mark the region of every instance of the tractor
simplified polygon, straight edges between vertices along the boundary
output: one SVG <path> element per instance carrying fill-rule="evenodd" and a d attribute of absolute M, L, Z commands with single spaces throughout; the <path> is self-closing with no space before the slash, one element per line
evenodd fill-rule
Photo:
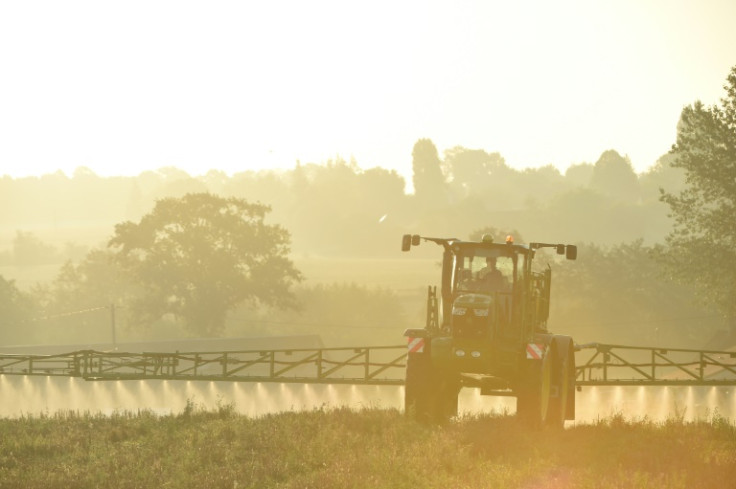
<path fill-rule="evenodd" d="M 445 421 L 458 414 L 458 394 L 463 387 L 480 389 L 482 395 L 517 397 L 517 417 L 534 427 L 561 427 L 575 416 L 575 347 L 572 337 L 550 333 L 547 328 L 550 304 L 551 270 L 549 265 L 539 272 L 531 267 L 538 249 L 551 248 L 571 261 L 577 258 L 577 247 L 573 245 L 542 243 L 516 244 L 512 236 L 499 243 L 487 234 L 479 241 L 464 241 L 453 238 L 436 238 L 405 234 L 402 239 L 402 251 L 408 251 L 424 242 L 433 242 L 443 248 L 440 294 L 435 286 L 428 286 L 426 324 L 424 328 L 407 329 L 404 334 L 409 340 L 405 384 L 405 413 L 421 421 L 433 423 Z"/>

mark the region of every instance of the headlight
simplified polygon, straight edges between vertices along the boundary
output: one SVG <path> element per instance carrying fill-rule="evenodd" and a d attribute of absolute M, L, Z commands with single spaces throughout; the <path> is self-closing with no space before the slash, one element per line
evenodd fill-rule
<path fill-rule="evenodd" d="M 474 309 L 474 312 L 475 316 L 481 317 L 485 317 L 488 316 L 489 312 L 489 310 L 487 309 Z"/>
<path fill-rule="evenodd" d="M 455 355 L 459 357 L 464 357 L 465 355 L 465 351 L 460 349 L 459 349 L 455 351 Z"/>
<path fill-rule="evenodd" d="M 466 308 L 462 307 L 454 307 L 451 314 L 461 316 L 466 314 L 467 310 Z"/>

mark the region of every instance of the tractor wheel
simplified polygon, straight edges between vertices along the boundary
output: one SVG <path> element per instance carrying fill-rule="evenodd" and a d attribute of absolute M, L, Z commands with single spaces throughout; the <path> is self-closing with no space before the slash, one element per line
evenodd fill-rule
<path fill-rule="evenodd" d="M 422 422 L 430 422 L 435 416 L 432 400 L 436 397 L 436 384 L 433 380 L 432 375 L 432 367 L 429 355 L 421 353 L 409 353 L 407 360 L 405 386 L 405 414 L 410 417 Z"/>
<path fill-rule="evenodd" d="M 438 389 L 437 404 L 437 412 L 436 421 L 441 422 L 445 422 L 451 418 L 457 416 L 458 412 L 458 396 L 460 389 L 459 379 L 446 376 L 438 377 L 440 384 Z"/>
<path fill-rule="evenodd" d="M 524 423 L 533 428 L 539 428 L 546 424 L 550 408 L 550 399 L 553 377 L 553 369 L 555 353 L 555 349 L 551 344 L 542 360 L 528 362 L 528 368 L 524 382 L 519 391 L 517 398 L 517 415 Z"/>
<path fill-rule="evenodd" d="M 556 355 L 553 364 L 552 374 L 553 384 L 553 390 L 551 393 L 548 414 L 545 424 L 552 428 L 559 429 L 563 428 L 568 406 L 567 405 L 570 394 L 571 384 L 570 367 L 571 367 L 568 356 Z"/>
<path fill-rule="evenodd" d="M 454 381 L 438 372 L 433 366 L 429 355 L 421 353 L 410 353 L 407 360 L 405 388 L 405 414 L 421 422 L 428 423 L 441 423 L 446 421 L 457 414 L 458 404 L 459 382 Z"/>

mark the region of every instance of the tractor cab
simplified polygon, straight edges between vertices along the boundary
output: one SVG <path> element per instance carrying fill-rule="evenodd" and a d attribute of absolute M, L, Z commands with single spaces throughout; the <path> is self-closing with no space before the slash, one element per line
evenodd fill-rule
<path fill-rule="evenodd" d="M 509 246 L 489 246 L 482 243 L 466 243 L 457 246 L 454 254 L 453 275 L 454 289 L 456 293 L 468 293 L 491 294 L 496 292 L 505 293 L 511 293 L 523 270 L 525 254 L 521 253 Z"/>
<path fill-rule="evenodd" d="M 560 254 L 565 254 L 568 259 L 575 259 L 578 251 L 574 245 L 538 243 L 516 244 L 512 236 L 507 236 L 505 243 L 496 243 L 488 234 L 479 241 L 462 241 L 455 238 L 434 238 L 415 235 L 404 235 L 401 249 L 405 252 L 427 240 L 443 247 L 442 275 L 439 298 L 431 288 L 428 300 L 428 313 L 426 329 L 438 332 L 469 333 L 464 329 L 457 331 L 453 324 L 456 316 L 468 313 L 488 318 L 488 326 L 495 324 L 495 328 L 488 329 L 487 334 L 498 332 L 518 340 L 530 337 L 536 331 L 545 331 L 549 309 L 551 274 L 549 269 L 538 271 L 532 270 L 532 262 L 537 249 L 551 246 Z M 476 329 L 474 335 L 479 338 L 481 332 Z"/>

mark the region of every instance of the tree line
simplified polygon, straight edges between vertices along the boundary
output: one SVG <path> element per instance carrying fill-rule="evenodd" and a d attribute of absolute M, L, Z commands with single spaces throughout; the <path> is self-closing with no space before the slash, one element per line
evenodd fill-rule
<path fill-rule="evenodd" d="M 215 336 L 225 333 L 227 312 L 249 305 L 266 309 L 273 318 L 288 317 L 301 276 L 289 258 L 291 252 L 333 256 L 396 256 L 396 237 L 408 231 L 431 235 L 469 237 L 486 225 L 501 229 L 523 229 L 526 237 L 579 243 L 591 250 L 589 265 L 575 269 L 562 265 L 557 281 L 566 287 L 556 314 L 570 325 L 586 317 L 606 332 L 603 316 L 618 324 L 653 324 L 663 311 L 697 318 L 683 327 L 686 334 L 701 336 L 708 317 L 736 317 L 735 219 L 736 179 L 736 67 L 724 86 L 727 94 L 718 106 L 706 107 L 698 102 L 683 109 L 673 149 L 645 173 L 637 175 L 626 157 L 613 150 L 604 151 L 596 162 L 573 165 L 563 174 L 551 166 L 519 171 L 509 168 L 500 154 L 457 147 L 440 154 L 431 139 L 419 139 L 412 150 L 413 193 L 406 193 L 406 182 L 394 171 L 377 168 L 362 171 L 355 162 L 338 159 L 322 165 L 297 163 L 291 171 L 244 172 L 229 177 L 215 170 L 199 178 L 171 168 L 130 177 L 102 178 L 80 168 L 71 179 L 61 174 L 15 180 L 7 177 L 0 181 L 4 226 L 52 224 L 117 222 L 114 235 L 102 246 L 85 247 L 70 240 L 61 249 L 20 228 L 0 258 L 0 265 L 30 266 L 51 258 L 67 260 L 52 284 L 37 284 L 29 294 L 18 289 L 12 280 L 0 277 L 0 315 L 22 320 L 32 302 L 39 310 L 61 314 L 59 304 L 86 306 L 80 297 L 106 304 L 124 299 L 132 322 L 151 325 L 171 316 L 188 332 Z M 353 289 L 355 301 L 380 298 L 381 308 L 403 314 L 390 293 Z M 338 288 L 302 289 L 304 295 L 344 293 Z M 695 294 L 703 301 L 697 306 L 687 299 Z"/>
<path fill-rule="evenodd" d="M 670 165 L 671 155 L 665 155 L 645 173 L 636 174 L 629 160 L 614 150 L 605 150 L 596 162 L 574 164 L 564 174 L 552 166 L 519 170 L 510 168 L 498 153 L 460 147 L 449 148 L 441 159 L 431 139 L 421 139 L 414 144 L 412 191 L 408 191 L 409 183 L 395 171 L 382 168 L 361 169 L 356 162 L 338 158 L 322 164 L 297 162 L 291 170 L 246 171 L 229 176 L 216 170 L 197 177 L 171 167 L 130 177 L 101 177 L 82 167 L 69 178 L 62 173 L 15 179 L 5 176 L 0 181 L 0 225 L 8 234 L 0 237 L 0 264 L 25 264 L 32 256 L 23 256 L 23 237 L 11 234 L 32 232 L 54 246 L 61 257 L 78 258 L 79 246 L 96 245 L 107 237 L 109 228 L 119 222 L 139 219 L 150 212 L 158 199 L 205 192 L 266 204 L 272 209 L 270 218 L 291 231 L 293 252 L 330 256 L 390 256 L 394 251 L 385 244 L 404 231 L 466 236 L 482 225 L 523 228 L 529 236 L 563 236 L 569 240 L 610 245 L 643 237 L 649 243 L 663 241 L 671 226 L 666 207 L 659 199 L 659 187 L 674 193 L 684 186 L 684 172 Z M 49 260 L 49 252 L 38 252 L 38 259 Z"/>

